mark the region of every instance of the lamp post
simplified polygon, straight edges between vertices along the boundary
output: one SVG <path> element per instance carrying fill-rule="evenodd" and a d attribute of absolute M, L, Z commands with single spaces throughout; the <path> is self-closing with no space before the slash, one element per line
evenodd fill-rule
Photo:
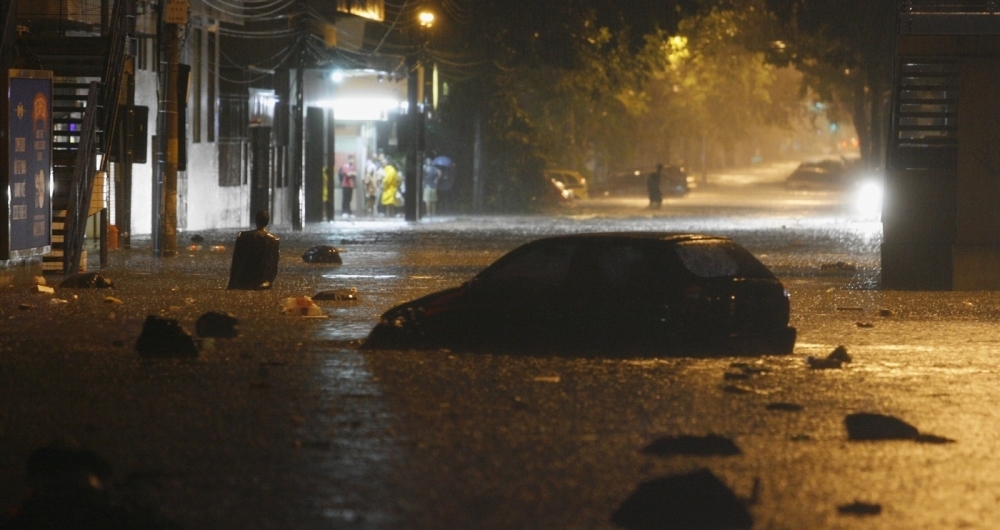
<path fill-rule="evenodd" d="M 424 63 L 422 59 L 425 43 L 421 32 L 420 48 L 417 52 L 407 57 L 407 96 L 408 104 L 406 125 L 409 129 L 410 142 L 408 147 L 406 161 L 404 202 L 405 216 L 406 221 L 417 221 L 420 217 L 420 205 L 423 165 L 421 160 L 422 144 L 424 129 L 424 111 L 422 97 Z M 428 11 L 422 11 L 416 15 L 422 32 L 428 30 L 434 23 L 434 14 Z"/>

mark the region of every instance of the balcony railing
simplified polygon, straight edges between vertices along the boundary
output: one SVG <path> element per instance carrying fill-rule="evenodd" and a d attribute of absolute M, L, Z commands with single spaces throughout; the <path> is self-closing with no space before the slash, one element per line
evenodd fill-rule
<path fill-rule="evenodd" d="M 899 35 L 949 36 L 1000 35 L 1000 0 L 900 0 L 899 5 L 900 9 L 897 30 Z"/>
<path fill-rule="evenodd" d="M 1000 0 L 900 0 L 899 5 L 902 13 L 925 13 L 929 14 L 938 13 L 956 13 L 979 14 L 987 14 L 1000 13 Z"/>

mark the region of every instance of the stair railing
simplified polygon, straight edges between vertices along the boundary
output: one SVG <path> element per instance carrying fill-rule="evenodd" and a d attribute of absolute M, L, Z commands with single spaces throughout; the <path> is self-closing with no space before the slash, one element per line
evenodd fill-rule
<path fill-rule="evenodd" d="M 118 120 L 119 104 L 127 60 L 130 54 L 135 31 L 136 0 L 117 0 L 114 4 L 110 21 L 109 48 L 101 84 L 92 82 L 84 115 L 79 148 L 68 202 L 64 244 L 64 274 L 69 275 L 79 270 L 86 232 L 86 220 L 89 215 L 90 203 L 96 172 L 93 161 L 98 152 L 104 153 L 99 171 L 106 171 L 110 150 Z M 99 146 L 96 135 L 96 128 L 99 124 L 103 133 Z M 103 109 L 103 116 L 99 118 L 98 109 Z"/>
<path fill-rule="evenodd" d="M 74 166 L 73 178 L 70 184 L 64 235 L 64 275 L 74 274 L 79 270 L 85 233 L 86 221 L 89 214 L 89 203 L 92 192 L 95 173 L 94 164 L 97 130 L 97 109 L 101 91 L 100 84 L 93 80 L 90 84 Z"/>

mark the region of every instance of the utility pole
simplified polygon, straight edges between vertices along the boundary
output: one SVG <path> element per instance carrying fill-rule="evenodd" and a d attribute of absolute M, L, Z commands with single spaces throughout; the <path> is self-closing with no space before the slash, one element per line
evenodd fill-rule
<path fill-rule="evenodd" d="M 159 257 L 177 257 L 177 177 L 179 161 L 179 121 L 178 117 L 179 101 L 179 58 L 180 52 L 179 25 L 187 22 L 189 3 L 185 0 L 170 0 L 166 3 L 164 15 L 164 42 L 167 66 L 166 97 L 162 104 L 162 116 L 165 121 L 165 160 L 163 166 L 163 185 L 160 228 L 161 238 Z"/>
<path fill-rule="evenodd" d="M 420 86 L 418 76 L 419 62 L 416 55 L 411 55 L 406 58 L 407 72 L 407 120 L 406 125 L 409 129 L 410 142 L 407 151 L 406 161 L 404 201 L 405 221 L 419 221 L 419 210 L 417 189 L 418 185 L 419 150 L 422 122 L 420 115 L 418 91 Z"/>
<path fill-rule="evenodd" d="M 304 202 L 302 195 L 304 165 L 303 160 L 305 144 L 304 137 L 304 76 L 306 45 L 305 41 L 306 33 L 304 25 L 298 36 L 298 62 L 296 70 L 293 116 L 292 134 L 294 135 L 293 150 L 292 189 L 292 226 L 294 231 L 301 231 L 303 227 L 303 219 L 302 210 Z M 300 25 L 304 24 L 304 19 L 301 19 Z"/>

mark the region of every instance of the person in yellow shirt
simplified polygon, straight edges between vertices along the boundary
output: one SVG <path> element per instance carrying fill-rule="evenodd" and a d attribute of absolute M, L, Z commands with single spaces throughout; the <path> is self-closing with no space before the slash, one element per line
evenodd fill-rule
<path fill-rule="evenodd" d="M 381 203 L 385 209 L 387 217 L 393 217 L 395 213 L 395 208 L 397 205 L 396 195 L 399 188 L 399 174 L 393 165 L 387 164 L 384 169 L 383 189 L 381 197 Z"/>

